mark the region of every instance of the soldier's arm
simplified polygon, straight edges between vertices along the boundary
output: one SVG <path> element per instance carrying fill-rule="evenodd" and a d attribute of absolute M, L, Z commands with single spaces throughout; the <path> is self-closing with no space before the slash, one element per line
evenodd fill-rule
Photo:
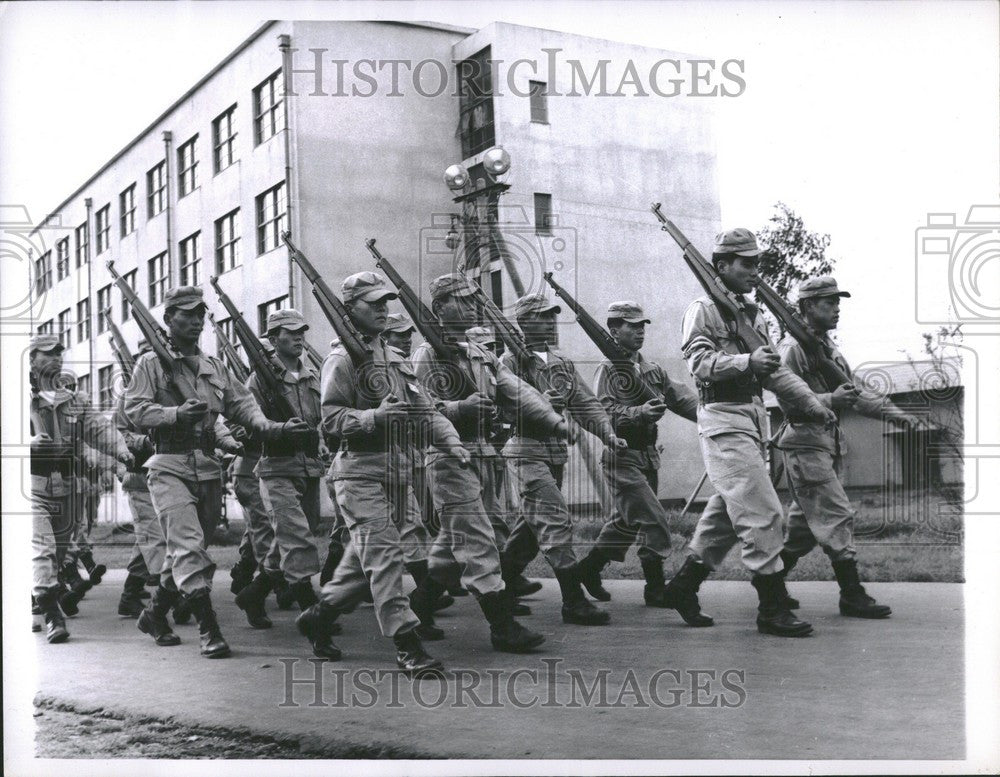
<path fill-rule="evenodd" d="M 584 381 L 572 363 L 565 361 L 558 367 L 571 373 L 570 391 L 567 400 L 567 410 L 582 428 L 601 439 L 605 444 L 613 446 L 616 438 L 615 430 L 609 417 L 604 407 Z"/>
<path fill-rule="evenodd" d="M 711 324 L 714 308 L 710 311 L 704 302 L 699 300 L 693 303 L 686 311 L 682 326 L 682 352 L 692 375 L 703 384 L 743 377 L 750 371 L 750 354 L 731 354 L 725 351 L 721 344 L 715 338 Z"/>
<path fill-rule="evenodd" d="M 109 417 L 95 409 L 88 399 L 83 394 L 79 394 L 72 400 L 79 410 L 84 427 L 85 442 L 95 449 L 115 459 L 130 455 L 128 443 Z"/>
<path fill-rule="evenodd" d="M 459 368 L 449 365 L 443 366 L 436 361 L 430 348 L 418 348 L 411 359 L 411 363 L 419 381 L 439 411 L 450 423 L 454 424 L 458 422 L 462 412 L 461 400 L 451 400 L 443 398 L 439 393 L 440 385 L 445 382 L 455 382 L 448 380 L 447 370 L 455 370 Z"/>
<path fill-rule="evenodd" d="M 236 379 L 228 369 L 223 368 L 222 372 L 226 384 L 223 395 L 223 415 L 228 419 L 234 421 L 256 434 L 262 439 L 276 439 L 282 435 L 283 424 L 272 421 L 265 416 L 257 400 L 250 390 Z"/>
<path fill-rule="evenodd" d="M 428 444 L 445 451 L 462 446 L 461 439 L 453 424 L 440 412 L 433 399 L 422 386 L 414 384 L 407 377 L 407 400 L 417 409 L 428 433 Z"/>
<path fill-rule="evenodd" d="M 114 415 L 113 420 L 117 429 L 122 436 L 129 450 L 135 454 L 148 448 L 150 444 L 148 436 L 137 431 L 130 423 L 124 412 L 124 396 L 120 396 L 118 401 Z"/>
<path fill-rule="evenodd" d="M 692 422 L 697 422 L 697 410 L 699 402 L 698 397 L 692 389 L 686 385 L 673 380 L 665 370 L 660 366 L 665 405 L 674 413 Z"/>
<path fill-rule="evenodd" d="M 155 401 L 156 387 L 164 378 L 153 354 L 148 354 L 137 361 L 131 382 L 125 392 L 123 410 L 129 421 L 139 429 L 152 429 L 177 425 L 177 406 L 163 406 Z"/>
<path fill-rule="evenodd" d="M 361 410 L 356 408 L 357 398 L 355 389 L 356 383 L 356 374 L 349 357 L 345 354 L 336 353 L 327 358 L 323 365 L 321 377 L 321 406 L 322 418 L 320 429 L 325 435 L 348 439 L 372 435 L 376 431 L 375 408 Z"/>
<path fill-rule="evenodd" d="M 527 422 L 540 425 L 544 429 L 554 433 L 556 429 L 564 420 L 560 414 L 556 413 L 546 398 L 536 389 L 521 379 L 511 370 L 497 360 L 495 362 L 496 392 L 498 404 L 510 408 Z"/>
<path fill-rule="evenodd" d="M 833 411 L 824 405 L 804 380 L 782 364 L 775 372 L 768 376 L 760 378 L 762 385 L 771 391 L 781 400 L 796 408 L 803 414 L 819 419 L 827 416 Z"/>
<path fill-rule="evenodd" d="M 778 351 L 783 365 L 796 375 L 803 378 L 811 369 L 806 355 L 800 344 L 792 338 L 786 336 L 778 345 Z M 825 407 L 833 409 L 832 398 L 832 392 L 815 392 L 815 396 Z"/>
<path fill-rule="evenodd" d="M 646 423 L 641 416 L 642 405 L 629 405 L 622 402 L 616 389 L 616 380 L 610 364 L 603 362 L 598 368 L 595 378 L 595 388 L 594 392 L 605 410 L 615 431 L 624 432 L 645 427 Z"/>

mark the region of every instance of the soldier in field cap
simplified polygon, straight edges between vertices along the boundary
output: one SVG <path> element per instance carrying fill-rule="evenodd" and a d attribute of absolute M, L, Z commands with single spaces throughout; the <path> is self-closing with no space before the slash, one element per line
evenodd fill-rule
<path fill-rule="evenodd" d="M 892 611 L 869 596 L 860 582 L 853 539 L 854 512 L 840 479 L 845 445 L 839 425 L 828 427 L 804 416 L 779 398 L 785 421 L 779 432 L 778 445 L 784 455 L 786 475 L 793 500 L 789 513 L 784 547 L 781 553 L 785 574 L 818 544 L 830 560 L 840 589 L 839 610 L 845 616 L 875 619 L 888 617 Z M 831 388 L 824 380 L 816 363 L 789 333 L 778 345 L 783 365 L 806 382 L 824 405 L 839 415 L 849 408 L 869 417 L 916 424 L 916 419 L 903 412 L 887 399 L 861 394 L 852 382 Z M 807 279 L 799 285 L 798 304 L 806 325 L 826 343 L 833 357 L 845 375 L 851 376 L 850 367 L 829 336 L 839 323 L 841 298 L 850 298 L 850 293 L 841 290 L 833 277 L 827 275 Z"/>

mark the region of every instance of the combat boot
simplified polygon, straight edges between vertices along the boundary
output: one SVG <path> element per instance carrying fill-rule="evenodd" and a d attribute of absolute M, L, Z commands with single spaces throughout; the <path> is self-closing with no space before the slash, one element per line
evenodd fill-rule
<path fill-rule="evenodd" d="M 144 578 L 140 576 L 129 573 L 126 578 L 118 605 L 118 613 L 120 616 L 137 618 L 144 608 L 144 603 L 140 595 L 144 590 Z"/>
<path fill-rule="evenodd" d="M 645 582 L 643 595 L 646 606 L 661 608 L 671 608 L 669 597 L 666 592 L 666 584 L 662 566 L 664 562 L 658 557 L 641 559 L 641 566 Z"/>
<path fill-rule="evenodd" d="M 136 623 L 139 630 L 153 637 L 158 646 L 174 646 L 180 644 L 181 640 L 171 629 L 167 617 L 169 610 L 181 596 L 170 580 L 170 588 L 165 587 L 162 581 L 152 596 L 150 601 L 139 615 Z"/>
<path fill-rule="evenodd" d="M 200 642 L 200 653 L 207 658 L 222 658 L 230 655 L 230 647 L 222 635 L 211 600 L 209 589 L 202 588 L 186 596 L 195 618 L 199 624 Z"/>
<path fill-rule="evenodd" d="M 524 597 L 532 595 L 542 590 L 543 586 L 540 582 L 526 578 L 523 574 L 517 574 L 506 586 L 512 589 L 512 594 L 516 597 Z"/>
<path fill-rule="evenodd" d="M 32 610 L 31 608 L 32 616 L 32 632 L 36 633 L 40 632 L 42 627 L 41 624 L 43 614 L 41 608 L 38 606 L 36 598 L 32 595 L 31 600 Z"/>
<path fill-rule="evenodd" d="M 428 673 L 439 674 L 444 670 L 441 662 L 427 654 L 415 629 L 393 635 L 393 640 L 397 650 L 397 666 L 406 674 L 415 678 Z"/>
<path fill-rule="evenodd" d="M 799 560 L 800 556 L 791 553 L 790 551 L 783 549 L 780 554 L 784 567 L 782 574 L 786 579 L 788 574 L 793 569 Z M 800 608 L 800 604 L 798 600 L 788 594 L 786 602 L 790 610 L 795 610 Z"/>
<path fill-rule="evenodd" d="M 413 578 L 418 587 L 429 573 L 428 562 L 425 558 L 415 562 L 408 562 L 404 564 L 407 571 Z M 435 613 L 445 609 L 453 605 L 455 600 L 444 589 L 432 605 L 433 610 Z"/>
<path fill-rule="evenodd" d="M 322 601 L 319 601 L 302 612 L 295 620 L 298 631 L 310 641 L 314 656 L 333 661 L 340 661 L 342 654 L 340 648 L 333 643 L 331 636 L 341 628 L 335 621 L 340 613 L 337 608 Z"/>
<path fill-rule="evenodd" d="M 599 601 L 611 601 L 611 594 L 602 586 L 601 575 L 604 568 L 611 559 L 604 549 L 594 546 L 588 553 L 577 565 L 577 573 L 580 580 L 589 595 Z M 661 587 L 662 585 L 662 571 L 660 572 Z"/>
<path fill-rule="evenodd" d="M 328 549 L 328 554 L 325 560 L 320 573 L 319 582 L 320 586 L 324 585 L 332 579 L 337 568 L 345 553 L 345 546 L 337 539 L 331 536 Z"/>
<path fill-rule="evenodd" d="M 528 653 L 545 641 L 545 637 L 522 626 L 511 615 L 511 596 L 504 591 L 487 593 L 479 597 L 479 604 L 491 628 L 491 644 L 496 651 L 511 653 Z"/>
<path fill-rule="evenodd" d="M 97 585 L 101 583 L 103 576 L 107 572 L 107 568 L 104 564 L 96 563 L 90 550 L 84 550 L 77 555 L 79 559 L 88 573 L 89 581 L 92 585 Z"/>
<path fill-rule="evenodd" d="M 73 591 L 64 584 L 60 584 L 57 588 L 57 599 L 58 605 L 63 613 L 67 616 L 71 617 L 76 616 L 79 612 L 79 602 L 83 595 Z"/>
<path fill-rule="evenodd" d="M 45 621 L 46 627 L 46 638 L 49 643 L 56 644 L 65 642 L 70 636 L 58 604 L 57 599 L 59 591 L 58 587 L 50 587 L 38 596 L 36 601 Z"/>
<path fill-rule="evenodd" d="M 880 605 L 871 597 L 867 593 L 860 581 L 855 558 L 832 562 L 834 572 L 841 591 L 839 603 L 840 613 L 845 616 L 869 619 L 882 619 L 891 616 L 891 608 L 885 605 Z"/>
<path fill-rule="evenodd" d="M 316 604 L 319 600 L 309 578 L 307 578 L 290 585 L 290 591 L 295 602 L 301 611 L 303 611 Z"/>
<path fill-rule="evenodd" d="M 272 587 L 275 597 L 277 607 L 281 610 L 288 610 L 295 609 L 296 605 L 294 595 L 289 585 L 282 572 L 278 571 L 268 571 L 267 574 L 271 577 Z"/>
<path fill-rule="evenodd" d="M 788 607 L 783 575 L 779 572 L 767 575 L 755 574 L 751 581 L 759 596 L 759 608 L 757 620 L 758 632 L 785 637 L 806 637 L 813 631 L 811 624 L 799 620 Z"/>
<path fill-rule="evenodd" d="M 694 627 L 709 627 L 714 625 L 714 620 L 708 615 L 701 611 L 698 596 L 698 592 L 701 584 L 710 574 L 710 570 L 703 564 L 688 556 L 681 568 L 664 588 L 664 597 L 668 606 L 676 610 L 681 616 L 687 625 Z"/>
<path fill-rule="evenodd" d="M 236 595 L 235 600 L 237 605 L 245 614 L 249 625 L 255 629 L 267 629 L 272 627 L 273 623 L 267 615 L 264 604 L 266 598 L 272 587 L 271 577 L 261 570 L 254 579 Z"/>
<path fill-rule="evenodd" d="M 80 574 L 76 561 L 67 561 L 64 562 L 61 572 L 61 577 L 66 586 L 77 595 L 78 601 L 83 599 L 86 593 L 93 587 L 93 583 L 89 580 L 84 580 Z"/>
<path fill-rule="evenodd" d="M 252 549 L 248 543 L 236 562 L 231 569 L 230 574 L 231 580 L 230 589 L 233 594 L 237 594 L 252 581 L 257 565 Z"/>
<path fill-rule="evenodd" d="M 607 625 L 610 621 L 610 614 L 597 608 L 587 600 L 580 582 L 577 577 L 575 567 L 554 570 L 561 591 L 563 603 L 561 612 L 563 622 L 578 625 Z"/>
<path fill-rule="evenodd" d="M 409 595 L 410 608 L 420 621 L 420 625 L 415 630 L 419 639 L 430 641 L 444 640 L 445 632 L 434 624 L 434 605 L 440 596 L 446 589 L 445 585 L 439 581 L 432 575 L 428 574 Z"/>
<path fill-rule="evenodd" d="M 172 609 L 172 616 L 175 624 L 180 625 L 187 625 L 191 620 L 192 616 L 192 612 L 189 604 L 184 597 L 178 597 Z"/>

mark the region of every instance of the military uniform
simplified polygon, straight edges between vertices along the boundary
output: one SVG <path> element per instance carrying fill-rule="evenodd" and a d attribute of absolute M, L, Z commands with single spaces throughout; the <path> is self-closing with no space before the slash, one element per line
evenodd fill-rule
<path fill-rule="evenodd" d="M 786 476 L 793 499 L 789 512 L 784 548 L 782 552 L 786 573 L 818 544 L 830 560 L 843 592 L 840 609 L 846 614 L 869 618 L 883 618 L 892 613 L 888 607 L 878 605 L 865 593 L 858 579 L 853 531 L 854 511 L 841 481 L 845 443 L 839 425 L 829 428 L 803 416 L 784 401 L 778 400 L 786 419 L 778 436 L 778 446 L 784 454 Z M 816 362 L 791 335 L 786 335 L 778 346 L 783 365 L 803 379 L 826 407 L 833 409 L 832 394 Z M 853 406 L 854 411 L 872 418 L 901 417 L 906 415 L 885 398 L 862 395 Z M 849 293 L 840 291 L 833 277 L 822 276 L 804 281 L 799 288 L 799 300 L 829 296 L 850 297 Z M 851 376 L 851 369 L 826 332 L 815 332 L 831 350 L 832 356 L 846 376 Z"/>

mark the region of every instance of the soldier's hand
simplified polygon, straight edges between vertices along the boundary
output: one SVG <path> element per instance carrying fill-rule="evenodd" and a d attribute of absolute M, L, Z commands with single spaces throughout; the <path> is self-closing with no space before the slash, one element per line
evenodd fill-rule
<path fill-rule="evenodd" d="M 231 435 L 236 441 L 241 443 L 245 442 L 249 439 L 249 435 L 247 431 L 243 426 L 235 425 L 231 430 Z"/>
<path fill-rule="evenodd" d="M 667 406 L 663 400 L 659 398 L 655 398 L 646 402 L 641 408 L 640 413 L 646 423 L 654 423 L 660 420 L 667 410 Z"/>
<path fill-rule="evenodd" d="M 627 441 L 623 438 L 616 436 L 612 436 L 606 443 L 607 447 L 612 448 L 618 450 L 623 450 L 627 448 Z"/>
<path fill-rule="evenodd" d="M 195 424 L 208 410 L 208 404 L 204 401 L 193 399 L 188 399 L 181 405 L 177 407 L 177 419 L 179 423 L 188 424 Z"/>
<path fill-rule="evenodd" d="M 492 417 L 495 411 L 495 404 L 490 398 L 479 392 L 475 392 L 468 397 L 460 401 L 461 415 L 468 417 Z"/>
<path fill-rule="evenodd" d="M 48 452 L 52 449 L 53 441 L 51 437 L 46 433 L 43 432 L 30 438 L 30 444 L 32 453 L 38 454 Z"/>
<path fill-rule="evenodd" d="M 374 417 L 376 424 L 383 426 L 388 425 L 393 422 L 400 422 L 404 421 L 410 410 L 410 404 L 399 401 L 395 396 L 391 394 L 384 398 L 380 405 L 374 409 Z"/>
<path fill-rule="evenodd" d="M 554 429 L 554 436 L 560 439 L 565 439 L 568 444 L 572 445 L 576 443 L 578 438 L 578 434 L 577 427 L 569 425 L 565 419 L 561 419 Z"/>
<path fill-rule="evenodd" d="M 846 383 L 839 386 L 832 392 L 831 399 L 834 408 L 840 409 L 854 406 L 860 397 L 859 391 L 855 385 L 851 383 Z"/>
<path fill-rule="evenodd" d="M 127 450 L 117 452 L 116 460 L 129 468 L 133 467 L 135 460 L 133 454 Z"/>
<path fill-rule="evenodd" d="M 561 414 L 566 409 L 566 399 L 560 392 L 550 388 L 544 392 L 544 395 L 551 405 L 554 411 Z"/>
<path fill-rule="evenodd" d="M 780 357 L 769 344 L 768 346 L 761 346 L 752 353 L 749 361 L 751 370 L 758 376 L 766 376 L 770 375 L 778 369 L 781 363 Z"/>
<path fill-rule="evenodd" d="M 281 435 L 287 438 L 301 435 L 304 436 L 309 434 L 312 430 L 310 426 L 303 420 L 297 417 L 293 417 L 281 425 Z"/>
<path fill-rule="evenodd" d="M 242 444 L 234 439 L 232 440 L 226 439 L 222 439 L 217 441 L 216 447 L 225 453 L 240 457 L 244 452 L 244 448 Z"/>
<path fill-rule="evenodd" d="M 828 408 L 822 407 L 820 411 L 816 411 L 815 416 L 816 420 L 823 423 L 826 428 L 831 428 L 837 425 L 838 421 L 836 413 L 832 410 Z"/>
<path fill-rule="evenodd" d="M 471 461 L 471 456 L 465 447 L 457 445 L 448 449 L 449 454 L 457 459 L 462 467 L 467 467 Z"/>

